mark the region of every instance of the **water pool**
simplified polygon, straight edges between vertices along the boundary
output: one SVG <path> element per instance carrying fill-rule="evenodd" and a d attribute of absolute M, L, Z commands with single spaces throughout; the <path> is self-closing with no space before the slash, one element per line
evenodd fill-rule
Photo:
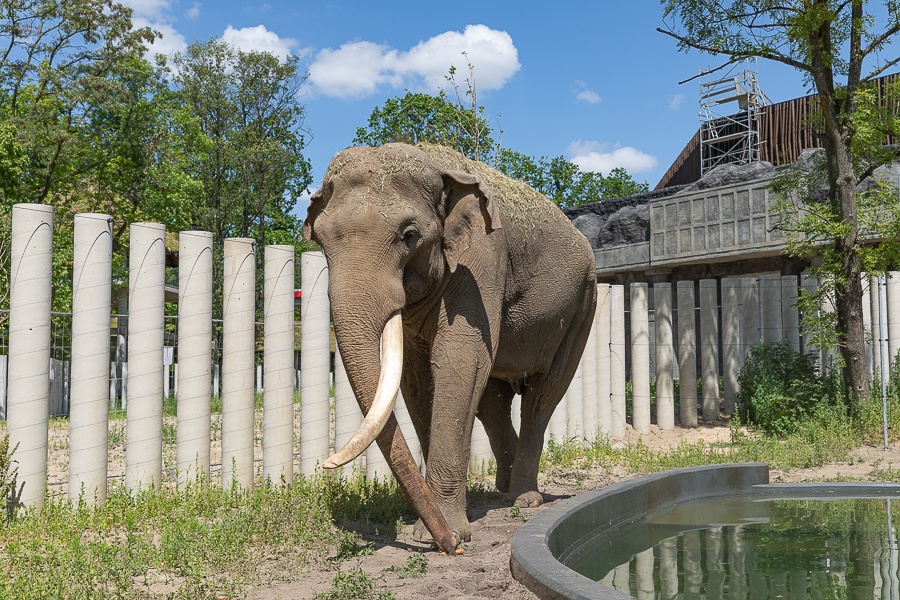
<path fill-rule="evenodd" d="M 689 502 L 670 508 L 584 547 L 566 561 L 568 567 L 615 590 L 639 598 L 695 598 L 699 599 L 768 598 L 802 599 L 813 598 L 897 598 L 900 591 L 898 572 L 898 549 L 893 522 L 900 522 L 900 498 L 819 499 L 815 498 L 784 499 L 739 497 Z"/>

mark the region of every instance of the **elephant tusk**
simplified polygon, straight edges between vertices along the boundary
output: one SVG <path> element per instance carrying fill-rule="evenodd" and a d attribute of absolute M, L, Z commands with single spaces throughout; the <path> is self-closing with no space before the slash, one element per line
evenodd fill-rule
<path fill-rule="evenodd" d="M 355 459 L 374 441 L 386 424 L 392 412 L 399 391 L 403 359 L 403 333 L 402 318 L 399 311 L 389 319 L 384 328 L 381 338 L 381 367 L 377 389 L 371 406 L 363 421 L 356 432 L 343 448 L 337 451 L 322 464 L 324 468 L 331 469 L 341 466 Z"/>

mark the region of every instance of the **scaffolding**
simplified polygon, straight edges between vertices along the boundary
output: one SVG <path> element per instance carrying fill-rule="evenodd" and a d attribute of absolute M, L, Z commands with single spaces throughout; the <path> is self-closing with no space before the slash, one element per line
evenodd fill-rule
<path fill-rule="evenodd" d="M 758 86 L 755 61 L 751 63 L 735 64 L 723 75 L 720 69 L 700 68 L 700 142 L 701 176 L 716 166 L 727 163 L 748 164 L 760 160 L 760 131 L 759 122 L 765 107 L 769 102 Z"/>

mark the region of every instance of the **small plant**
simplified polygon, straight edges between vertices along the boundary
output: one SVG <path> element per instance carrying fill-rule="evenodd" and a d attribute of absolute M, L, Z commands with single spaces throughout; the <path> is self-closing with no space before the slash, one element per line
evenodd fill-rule
<path fill-rule="evenodd" d="M 316 596 L 316 600 L 393 600 L 393 595 L 390 591 L 375 592 L 375 583 L 371 576 L 361 569 L 355 568 L 351 570 L 339 572 L 332 581 L 332 586 L 330 590 Z"/>
<path fill-rule="evenodd" d="M 7 432 L 0 440 L 0 526 L 4 525 L 12 520 L 18 504 L 15 497 L 17 489 L 17 473 L 18 467 L 14 466 L 14 462 L 12 456 L 17 448 L 9 449 L 9 435 Z"/>
<path fill-rule="evenodd" d="M 415 552 L 408 557 L 405 565 L 400 567 L 394 566 L 384 570 L 396 573 L 400 579 L 417 578 L 426 575 L 429 561 L 427 557 L 422 552 Z"/>
<path fill-rule="evenodd" d="M 365 542 L 361 542 L 359 536 L 352 532 L 344 532 L 341 537 L 338 543 L 337 553 L 334 559 L 337 563 L 354 557 L 374 555 L 374 549 L 371 544 Z"/>
<path fill-rule="evenodd" d="M 804 422 L 838 407 L 839 380 L 836 373 L 819 373 L 814 354 L 803 355 L 793 349 L 787 341 L 760 344 L 753 347 L 739 375 L 740 391 L 740 406 L 738 414 L 742 422 L 753 425 L 770 434 L 785 435 L 799 431 Z"/>
<path fill-rule="evenodd" d="M 510 517 L 515 518 L 519 518 L 521 515 L 521 509 L 519 505 L 514 505 L 510 507 L 510 512 L 509 510 Z"/>

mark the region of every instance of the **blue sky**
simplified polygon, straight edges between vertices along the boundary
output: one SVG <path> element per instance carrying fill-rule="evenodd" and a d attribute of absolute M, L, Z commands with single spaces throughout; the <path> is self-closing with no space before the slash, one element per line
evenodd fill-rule
<path fill-rule="evenodd" d="M 333 154 L 350 145 L 357 127 L 363 126 L 374 107 L 408 90 L 436 93 L 451 64 L 457 65 L 459 82 L 466 76 L 464 50 L 473 66 L 479 101 L 502 134 L 502 146 L 534 156 L 564 156 L 583 168 L 605 172 L 614 167 L 625 167 L 637 181 L 646 181 L 653 187 L 699 126 L 697 82 L 677 83 L 696 74 L 699 67 L 719 65 L 714 57 L 695 52 L 678 53 L 674 40 L 655 31 L 662 21 L 659 0 L 538 2 L 458 1 L 453 2 L 312 0 L 302 2 L 266 1 L 124 0 L 134 11 L 137 24 L 149 24 L 164 34 L 150 52 L 169 53 L 184 49 L 190 42 L 218 36 L 245 50 L 268 50 L 280 55 L 297 54 L 310 75 L 302 100 L 307 109 L 306 125 L 312 135 L 305 155 L 312 161 L 316 189 Z M 759 86 L 774 103 L 806 93 L 800 73 L 784 66 L 759 62 Z M 301 202 L 298 212 L 304 216 L 306 202 Z"/>

